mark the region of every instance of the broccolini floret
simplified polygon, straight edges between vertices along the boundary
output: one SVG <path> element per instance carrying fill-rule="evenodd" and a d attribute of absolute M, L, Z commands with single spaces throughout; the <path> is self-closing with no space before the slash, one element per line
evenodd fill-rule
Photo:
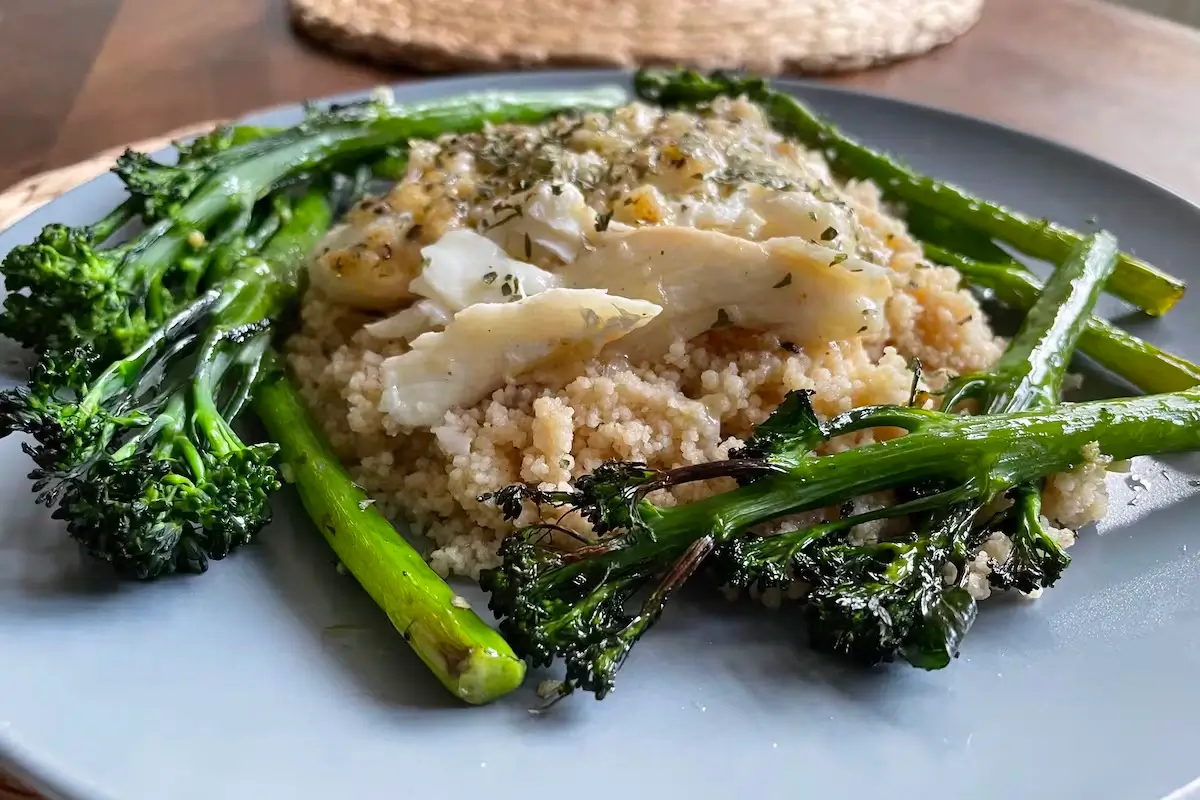
<path fill-rule="evenodd" d="M 502 565 L 482 578 L 502 628 L 515 650 L 540 666 L 561 658 L 566 670 L 562 693 L 583 689 L 602 697 L 612 690 L 616 673 L 637 640 L 658 618 L 668 597 L 710 556 L 717 581 L 734 586 L 778 586 L 799 579 L 810 587 L 806 611 L 812 644 L 867 665 L 902 658 L 922 668 L 942 668 L 953 658 L 976 615 L 975 602 L 965 587 L 967 565 L 991 530 L 1002 529 L 1013 539 L 1012 555 L 995 569 L 996 586 L 1032 591 L 1053 584 L 1069 560 L 1041 518 L 1037 484 L 1044 476 L 1076 465 L 1090 440 L 1113 454 L 1187 447 L 1200 433 L 1180 430 L 1169 436 L 1151 435 L 1155 415 L 1195 399 L 1192 394 L 1056 408 L 1069 358 L 1118 255 L 1114 239 L 1102 233 L 1082 243 L 1054 275 L 992 372 L 963 376 L 946 387 L 943 412 L 890 406 L 854 409 L 822 424 L 804 392 L 793 392 L 730 460 L 657 473 L 640 464 L 611 463 L 578 480 L 570 491 L 549 492 L 519 485 L 498 492 L 497 502 L 509 517 L 517 518 L 527 502 L 574 509 L 592 524 L 599 539 L 563 553 L 545 546 L 547 535 L 563 532 L 552 524 L 535 524 L 501 544 Z M 838 505 L 884 488 L 897 492 L 896 504 L 859 514 L 848 512 L 808 528 L 769 536 L 753 536 L 752 528 L 781 516 Z M 654 490 L 716 477 L 737 477 L 740 488 L 683 506 L 659 507 L 645 499 Z M 902 428 L 903 437 L 828 456 L 815 454 L 832 437 L 879 427 Z M 909 517 L 912 532 L 873 542 L 852 541 L 847 534 L 861 522 Z M 996 518 L 979 519 L 980 511 L 1007 492 L 1014 493 L 1014 509 Z M 988 413 L 976 416 L 953 413 L 967 399 Z"/>
<path fill-rule="evenodd" d="M 883 489 L 923 489 L 899 513 L 946 511 L 1080 465 L 1091 442 L 1115 459 L 1200 448 L 1200 392 L 1192 391 L 1075 404 L 1043 410 L 976 416 L 910 408 L 880 407 L 858 409 L 820 424 L 822 440 L 873 427 L 902 427 L 904 436 L 827 456 L 788 457 L 789 467 L 768 459 L 738 459 L 661 472 L 636 464 L 609 464 L 586 485 L 555 493 L 519 485 L 501 490 L 496 501 L 509 512 L 530 501 L 552 507 L 577 509 L 590 519 L 631 519 L 632 527 L 610 532 L 572 552 L 546 541 L 556 526 L 540 523 L 517 532 L 501 545 L 502 564 L 481 577 L 502 632 L 518 654 L 539 665 L 561 658 L 568 668 L 562 694 L 582 688 L 603 696 L 612 690 L 614 675 L 636 641 L 658 616 L 666 599 L 696 568 L 709 547 L 739 540 L 756 526 L 787 515 L 830 506 Z M 933 623 L 924 622 L 913 630 L 899 653 L 924 666 L 937 666 L 955 646 L 956 629 L 970 620 L 963 594 L 955 592 L 933 609 L 946 636 L 940 643 L 917 645 Z M 883 586 L 891 603 L 899 596 L 924 603 L 921 581 L 893 571 L 915 552 L 910 548 L 893 546 L 873 551 L 843 551 L 841 561 L 865 576 L 902 578 L 900 584 Z M 648 489 L 719 477 L 744 477 L 759 476 L 739 488 L 689 503 L 664 508 L 645 499 Z M 887 608 L 882 594 L 868 616 L 825 615 L 835 625 L 818 633 L 833 642 L 846 641 L 842 623 L 874 625 L 875 610 Z M 954 553 L 963 547 L 952 527 L 920 530 L 941 531 L 933 544 Z M 804 532 L 754 541 L 773 548 Z M 638 604 L 636 594 L 649 589 L 651 599 Z M 732 572 L 719 572 L 718 581 L 731 581 Z M 741 570 L 747 556 L 732 561 Z M 836 568 L 838 560 L 814 566 Z M 860 557 L 880 560 L 876 567 Z"/>
<path fill-rule="evenodd" d="M 323 188 L 311 190 L 287 209 L 286 220 L 258 256 L 245 258 L 234 272 L 183 307 L 125 357 L 110 363 L 91 379 L 95 355 L 87 345 L 46 356 L 32 371 L 30 384 L 0 395 L 0 436 L 19 431 L 30 435 L 36 444 L 26 446 L 37 466 L 33 476 L 39 501 L 51 507 L 91 555 L 111 563 L 120 572 L 144 580 L 175 572 L 203 572 L 210 559 L 219 559 L 251 540 L 270 516 L 269 495 L 279 486 L 272 460 L 275 444 L 246 445 L 230 425 L 248 401 L 270 342 L 271 323 L 297 289 L 300 262 L 293 252 L 306 251 L 329 225 L 332 210 Z"/>

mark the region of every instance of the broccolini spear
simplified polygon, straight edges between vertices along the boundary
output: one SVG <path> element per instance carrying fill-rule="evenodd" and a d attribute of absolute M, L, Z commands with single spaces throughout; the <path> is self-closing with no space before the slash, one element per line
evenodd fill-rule
<path fill-rule="evenodd" d="M 564 660 L 567 672 L 561 693 L 582 689 L 606 696 L 632 646 L 660 614 L 665 601 L 708 548 L 742 537 L 751 528 L 779 517 L 828 506 L 884 489 L 899 489 L 914 498 L 893 509 L 908 515 L 970 503 L 1081 465 L 1085 448 L 1093 442 L 1114 459 L 1200 449 L 1200 389 L 1181 392 L 1068 405 L 1046 410 L 975 416 L 890 406 L 859 408 L 817 425 L 805 393 L 792 393 L 766 424 L 774 439 L 766 454 L 660 472 L 640 464 L 610 463 L 579 479 L 570 491 L 546 492 L 530 486 L 506 487 L 495 499 L 511 518 L 520 513 L 524 500 L 577 510 L 600 527 L 601 539 L 574 552 L 560 552 L 543 541 L 555 526 L 540 524 L 518 531 L 501 545 L 502 565 L 482 575 L 481 583 L 491 595 L 489 606 L 502 619 L 500 629 L 517 654 L 538 665 Z M 652 490 L 721 477 L 756 477 L 745 486 L 690 503 L 663 508 L 645 499 Z M 900 437 L 827 456 L 812 456 L 812 447 L 834 436 L 877 427 L 900 427 L 908 433 Z M 626 605 L 641 588 L 654 589 L 648 602 L 629 611 Z M 937 541 L 953 553 L 957 541 L 941 535 Z M 854 524 L 878 517 L 862 515 L 838 522 Z M 764 542 L 788 541 L 776 536 Z"/>
<path fill-rule="evenodd" d="M 887 198 L 917 205 L 1007 243 L 1030 256 L 1059 265 L 1083 239 L 1083 234 L 1046 220 L 1037 220 L 973 195 L 960 188 L 917 173 L 888 156 L 864 146 L 821 118 L 791 95 L 771 89 L 765 79 L 716 73 L 707 76 L 690 70 L 643 70 L 635 76 L 635 90 L 642 98 L 668 106 L 705 104 L 720 96 L 746 96 L 764 107 L 775 129 L 827 154 L 832 167 L 845 176 L 876 181 Z M 1184 294 L 1184 282 L 1131 255 L 1122 253 L 1106 290 L 1156 316 L 1167 313 Z"/>
<path fill-rule="evenodd" d="M 114 170 L 124 181 L 132 194 L 149 207 L 166 211 L 197 196 L 231 201 L 249 197 L 261 183 L 270 186 L 284 177 L 331 164 L 341 165 L 369 154 L 381 155 L 388 147 L 406 144 L 410 139 L 435 137 L 448 131 L 461 132 L 476 130 L 488 123 L 534 123 L 558 111 L 580 112 L 615 108 L 625 99 L 625 92 L 613 86 L 573 92 L 559 91 L 467 94 L 428 102 L 396 105 L 381 97 L 327 108 L 310 107 L 302 123 L 280 130 L 255 131 L 260 135 L 238 134 L 238 128 L 217 141 L 217 147 L 204 146 L 202 158 L 189 158 L 176 165 L 163 165 L 137 153 L 125 153 Z M 229 180 L 227 171 L 240 168 L 251 171 L 234 173 L 241 180 Z"/>
<path fill-rule="evenodd" d="M 474 130 L 489 122 L 534 122 L 559 109 L 602 109 L 617 106 L 625 97 L 621 89 L 603 88 L 588 91 L 468 95 L 424 104 L 394 105 L 378 99 L 325 109 L 312 109 L 301 124 L 283 130 L 232 128 L 185 147 L 184 158 L 176 165 L 161 164 L 142 154 L 126 153 L 115 170 L 131 192 L 131 200 L 98 225 L 83 229 L 50 224 L 33 243 L 15 248 L 0 266 L 9 292 L 0 321 L 0 333 L 39 353 L 64 350 L 88 343 L 105 361 L 125 355 L 256 245 L 247 240 L 259 201 L 288 182 L 379 158 L 391 147 L 415 137 L 432 136 L 448 130 Z M 126 244 L 105 248 L 109 236 L 138 212 L 145 216 L 150 226 Z"/>
<path fill-rule="evenodd" d="M 1151 393 L 1178 391 L 1200 384 L 1200 367 L 1180 357 L 1164 351 L 1150 343 L 1100 318 L 1092 316 L 1080 336 L 1078 349 L 1107 369 L 1127 380 L 1144 392 Z M 956 268 L 970 286 L 991 291 L 999 303 L 1019 311 L 1027 311 L 1032 308 L 1042 290 L 1042 284 L 1028 269 L 1013 263 L 985 263 L 932 244 L 924 243 L 925 256 L 935 262 Z"/>
<path fill-rule="evenodd" d="M 716 560 L 725 579 L 740 587 L 779 585 L 798 577 L 813 586 L 806 606 L 813 645 L 870 665 L 900 656 L 914 665 L 932 669 L 947 666 L 976 616 L 975 602 L 962 585 L 976 539 L 987 535 L 973 536 L 973 521 L 995 495 L 985 486 L 944 509 L 917 515 L 915 537 L 857 545 L 838 537 L 864 518 L 854 517 L 765 538 L 746 537 L 730 542 Z M 946 388 L 941 407 L 950 412 L 965 399 L 975 400 L 985 414 L 999 414 L 1056 406 L 1070 356 L 1117 256 L 1116 241 L 1104 233 L 1086 240 L 1053 275 L 994 368 L 986 374 L 960 376 Z M 1007 563 L 994 565 L 993 581 L 1027 591 L 1053 584 L 1070 560 L 1040 520 L 1040 491 L 1023 485 L 1015 489 L 1015 507 L 1002 521 L 1014 544 Z M 905 489 L 922 497 L 866 514 L 867 519 L 893 518 L 930 503 L 945 505 L 961 488 L 938 494 L 936 485 Z M 757 439 L 741 455 L 774 456 L 771 440 Z M 947 561 L 956 567 L 959 583 L 947 586 L 941 575 Z"/>
<path fill-rule="evenodd" d="M 331 223 L 332 211 L 326 188 L 317 186 L 288 206 L 279 227 L 258 256 L 248 257 L 219 284 L 203 292 L 168 319 L 126 357 L 107 364 L 94 380 L 89 378 L 96 355 L 85 345 L 48 355 L 32 369 L 30 384 L 0 395 L 0 436 L 20 431 L 32 435 L 36 446 L 24 445 L 38 466 L 32 475 L 39 502 L 56 508 L 54 518 L 67 520 L 68 531 L 93 556 L 111 563 L 119 573 L 146 580 L 174 572 L 200 572 L 252 538 L 270 517 L 269 496 L 279 486 L 271 460 L 277 448 L 274 444 L 247 445 L 230 426 L 248 401 L 270 342 L 271 321 L 296 293 L 303 256 Z"/>
<path fill-rule="evenodd" d="M 921 667 L 941 668 L 952 658 L 975 616 L 975 603 L 963 587 L 944 585 L 941 569 L 948 560 L 964 568 L 975 542 L 972 525 L 980 509 L 998 494 L 1016 488 L 1019 502 L 1011 518 L 1014 556 L 997 570 L 998 580 L 1027 589 L 1052 583 L 1066 563 L 1065 554 L 1041 526 L 1036 507 L 1026 504 L 1024 484 L 1073 465 L 1093 437 L 1107 450 L 1138 449 L 1137 438 L 1107 440 L 1099 420 L 1120 415 L 1119 407 L 1077 406 L 1038 418 L 1023 410 L 1055 405 L 1071 352 L 1116 258 L 1115 240 L 1104 234 L 1092 238 L 1059 269 L 992 374 L 964 377 L 951 390 L 948 407 L 970 396 L 993 413 L 975 418 L 917 409 L 879 407 L 853 410 L 821 425 L 803 393 L 793 393 L 731 460 L 659 473 L 638 464 L 609 464 L 580 479 L 570 492 L 544 492 L 528 486 L 511 486 L 496 497 L 508 517 L 518 517 L 526 500 L 576 509 L 592 522 L 601 540 L 566 554 L 542 545 L 555 525 L 534 525 L 502 543 L 503 565 L 482 577 L 503 632 L 518 653 L 540 666 L 562 658 L 566 667 L 565 694 L 579 687 L 605 697 L 633 644 L 659 616 L 668 597 L 713 549 L 719 579 L 735 585 L 770 585 L 801 577 L 814 585 L 808 608 L 813 643 L 870 664 L 900 656 Z M 766 538 L 745 537 L 747 529 L 778 516 L 835 504 L 884 488 L 897 489 L 904 499 L 893 506 Z M 684 506 L 660 509 L 644 499 L 654 489 L 721 476 L 738 478 L 745 484 L 737 490 Z M 851 545 L 843 535 L 861 522 L 909 514 L 916 517 L 916 536 L 869 545 Z M 815 447 L 834 435 L 881 426 L 903 427 L 906 437 L 830 456 L 814 457 Z M 650 599 L 629 611 L 635 595 L 648 588 Z M 1157 449 L 1161 443 L 1149 434 L 1142 448 Z"/>
<path fill-rule="evenodd" d="M 334 552 L 393 623 L 420 658 L 453 694 L 471 704 L 488 703 L 520 686 L 526 667 L 514 654 L 504 639 L 479 618 L 401 537 L 350 478 L 311 419 L 281 366 L 277 362 L 255 390 L 253 406 L 272 440 L 278 444 L 288 478 L 294 482 L 307 511 Z"/>
<path fill-rule="evenodd" d="M 198 284 L 204 263 L 213 256 L 212 240 L 236 240 L 246 253 L 263 243 L 245 240 L 245 228 L 226 229 L 214 219 L 213 226 L 175 232 L 165 214 L 169 209 L 159 207 L 151 197 L 133 195 L 98 223 L 78 229 L 55 223 L 45 227 L 33 243 L 14 248 L 0 266 L 8 292 L 0 322 L 0 333 L 39 353 L 66 350 L 86 342 L 104 358 L 124 355 L 194 292 L 185 292 L 180 282 L 155 283 L 146 276 L 164 275 L 178 256 L 177 271 L 191 283 Z M 179 143 L 179 169 L 201 170 L 213 154 L 267 133 L 264 129 L 244 126 L 225 126 L 186 143 Z M 105 244 L 126 224 L 139 217 L 151 227 L 131 241 L 105 248 Z M 150 281 L 139 287 L 135 278 L 140 275 Z M 144 252 L 158 241 L 158 248 Z"/>

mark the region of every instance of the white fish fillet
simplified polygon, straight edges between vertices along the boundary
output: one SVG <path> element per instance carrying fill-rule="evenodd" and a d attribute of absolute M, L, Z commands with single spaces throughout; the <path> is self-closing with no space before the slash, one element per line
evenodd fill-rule
<path fill-rule="evenodd" d="M 413 428 L 437 425 L 450 409 L 472 406 L 493 391 L 525 373 L 558 359 L 591 358 L 605 346 L 650 322 L 662 309 L 651 302 L 611 296 L 602 290 L 554 288 L 512 303 L 477 303 L 459 312 L 443 331 L 423 334 L 412 341 L 411 351 L 387 359 L 381 367 L 385 387 L 379 408 L 401 426 Z"/>
<path fill-rule="evenodd" d="M 677 339 L 688 340 L 712 328 L 727 325 L 772 332 L 799 345 L 823 343 L 869 335 L 882 329 L 884 304 L 893 289 L 886 269 L 797 236 L 754 242 L 711 231 L 662 226 L 608 234 L 597 247 L 557 273 L 567 287 L 600 287 L 615 295 L 649 301 L 664 309 L 653 322 L 621 340 L 615 347 L 635 359 L 656 359 Z"/>
<path fill-rule="evenodd" d="M 587 204 L 580 190 L 572 183 L 556 184 L 540 181 L 528 190 L 510 197 L 501 207 L 494 209 L 484 220 L 488 236 L 499 244 L 510 254 L 525 256 L 545 250 L 564 263 L 574 260 L 586 243 L 588 235 L 595 230 L 596 214 Z"/>
<path fill-rule="evenodd" d="M 532 265 L 511 258 L 491 240 L 470 229 L 458 229 L 447 232 L 435 243 L 422 248 L 423 265 L 420 274 L 409 284 L 409 291 L 422 299 L 386 318 L 364 326 L 375 338 L 411 340 L 426 332 L 443 328 L 458 311 L 475 304 L 509 302 L 558 286 L 560 282 L 554 274 Z"/>
<path fill-rule="evenodd" d="M 505 302 L 558 286 L 560 282 L 555 275 L 538 267 L 512 258 L 495 242 L 470 229 L 460 229 L 447 232 L 435 243 L 421 249 L 425 261 L 420 274 L 408 286 L 412 293 L 435 301 L 453 313 L 477 303 Z"/>

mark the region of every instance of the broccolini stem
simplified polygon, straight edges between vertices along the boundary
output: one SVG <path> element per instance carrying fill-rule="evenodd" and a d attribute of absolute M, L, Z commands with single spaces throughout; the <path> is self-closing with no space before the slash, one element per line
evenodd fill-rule
<path fill-rule="evenodd" d="M 1054 275 L 1026 316 L 1021 326 L 992 371 L 990 403 L 985 413 L 999 413 L 1054 405 L 1059 402 L 1063 380 L 1080 335 L 1085 327 L 1107 277 L 1112 272 L 1118 253 L 1116 240 L 1105 232 L 1082 241 Z"/>
<path fill-rule="evenodd" d="M 162 356 L 178 337 L 180 332 L 191 326 L 201 317 L 209 313 L 220 299 L 220 293 L 215 290 L 210 290 L 176 313 L 126 357 L 109 365 L 90 385 L 86 394 L 78 403 L 87 414 L 93 414 L 112 396 L 129 388 L 141 379 L 151 361 Z"/>
<path fill-rule="evenodd" d="M 876 491 L 933 479 L 976 486 L 981 496 L 996 494 L 1016 485 L 1075 468 L 1082 463 L 1084 447 L 1095 441 L 1103 453 L 1119 461 L 1137 456 L 1200 449 L 1200 389 L 1171 393 L 1075 404 L 1044 410 L 980 416 L 937 415 L 909 435 L 823 457 L 813 458 L 735 490 L 683 505 L 661 509 L 645 503 L 645 517 L 658 542 L 687 540 L 719 521 L 719 538 L 729 538 L 777 517 L 822 507 Z M 829 427 L 837 429 L 836 418 Z"/>
<path fill-rule="evenodd" d="M 289 208 L 287 223 L 266 243 L 258 254 L 243 258 L 238 269 L 227 278 L 229 287 L 224 294 L 229 300 L 220 311 L 217 320 L 217 330 L 222 334 L 246 324 L 277 316 L 296 293 L 306 254 L 332 223 L 334 209 L 322 188 L 314 188 L 295 201 Z"/>
<path fill-rule="evenodd" d="M 304 408 L 303 401 L 286 376 L 283 362 L 268 352 L 262 376 L 254 390 L 253 405 L 273 441 L 279 444 L 282 460 L 295 483 L 307 511 L 343 564 L 347 567 L 435 675 L 454 695 L 471 704 L 488 703 L 520 686 L 526 668 L 499 634 L 485 624 L 423 560 L 372 504 L 365 492 L 356 486 Z M 331 209 L 325 198 L 318 194 L 301 199 L 293 208 L 289 221 L 263 250 L 254 274 L 269 274 L 270 280 L 258 280 L 258 291 L 239 292 L 221 316 L 230 322 L 276 311 L 279 301 L 290 297 L 307 253 L 331 223 Z"/>
<path fill-rule="evenodd" d="M 1067 261 L 1057 268 L 1026 314 L 1022 324 L 991 373 L 981 377 L 982 383 L 978 387 L 985 413 L 995 414 L 1054 407 L 1061 401 L 1061 390 L 1068 366 L 1105 282 L 1115 268 L 1118 252 L 1116 241 L 1111 235 L 1102 232 L 1086 239 L 1076 246 Z M 1061 565 L 1056 571 L 1042 572 L 1041 577 L 1050 586 L 1069 562 L 1069 557 L 1055 544 L 1039 520 L 1041 481 L 1039 477 L 1034 484 L 1022 484 L 1016 489 L 1013 516 L 1018 517 L 1018 547 L 1040 547 L 1044 541 L 1054 546 L 1045 554 L 1053 554 Z M 976 514 L 995 495 L 982 495 L 969 507 Z M 952 410 L 956 402 L 953 396 L 943 397 L 943 409 Z M 968 386 L 973 382 L 969 379 L 960 386 Z M 961 571 L 965 564 L 955 563 Z"/>
<path fill-rule="evenodd" d="M 1095 316 L 1090 316 L 1079 339 L 1079 349 L 1102 366 L 1132 383 L 1145 393 L 1160 393 L 1178 391 L 1200 384 L 1200 366 L 1168 352 Z M 924 245 L 927 258 L 956 268 L 970 285 L 992 291 L 999 302 L 1020 311 L 1027 311 L 1033 306 L 1042 290 L 1042 285 L 1035 276 L 1023 267 L 1013 264 L 985 263 L 928 243 Z"/>
<path fill-rule="evenodd" d="M 273 441 L 279 443 L 282 459 L 293 476 L 303 504 L 333 550 L 442 684 L 460 699 L 473 704 L 488 703 L 516 689 L 524 678 L 525 666 L 501 637 L 471 610 L 400 535 L 353 482 L 308 415 L 298 394 L 280 368 L 265 376 L 255 393 L 254 407 Z"/>
<path fill-rule="evenodd" d="M 834 126 L 821 120 L 789 94 L 772 93 L 771 112 L 776 124 L 812 146 L 833 155 L 832 165 L 837 170 L 853 177 L 877 181 L 887 196 L 913 204 L 922 205 L 1011 245 L 1027 255 L 1060 264 L 1083 239 L 1082 234 L 1044 219 L 1036 220 L 973 195 L 958 187 L 916 173 L 885 155 L 864 146 L 843 134 Z M 1110 293 L 1156 316 L 1166 314 L 1185 293 L 1185 282 L 1130 254 L 1122 253 L 1106 288 Z"/>
<path fill-rule="evenodd" d="M 1077 232 L 1047 220 L 1037 220 L 975 196 L 958 187 L 919 174 L 886 155 L 866 147 L 821 118 L 790 94 L 772 90 L 762 78 L 740 79 L 723 75 L 704 76 L 690 71 L 646 70 L 636 75 L 635 86 L 640 96 L 667 104 L 691 105 L 713 100 L 716 96 L 744 93 L 752 100 L 763 105 L 776 129 L 825 154 L 834 170 L 850 177 L 875 181 L 888 198 L 924 207 L 1009 244 L 1028 255 L 1054 263 L 1062 263 L 1084 237 Z M 1184 294 L 1184 282 L 1131 255 L 1123 253 L 1106 289 L 1111 293 L 1155 315 L 1166 314 Z"/>
<path fill-rule="evenodd" d="M 1017 266 L 1018 262 L 1004 249 L 995 243 L 992 238 L 920 205 L 903 207 L 903 216 L 909 233 L 924 243 L 934 244 L 949 251 L 959 253 L 984 262 Z"/>
<path fill-rule="evenodd" d="M 206 466 L 195 444 L 187 434 L 188 416 L 185 396 L 181 393 L 174 393 L 153 426 L 160 435 L 150 453 L 150 458 L 156 460 L 179 459 L 185 463 L 190 474 L 193 484 L 203 482 L 206 471 Z M 112 457 L 114 462 L 130 457 L 135 451 L 129 446 L 137 446 L 132 442 Z M 134 441 L 145 441 L 147 437 L 141 436 Z"/>
<path fill-rule="evenodd" d="M 102 219 L 89 227 L 93 242 L 98 245 L 102 244 L 134 218 L 138 214 L 140 203 L 137 198 L 129 198 Z"/>
<path fill-rule="evenodd" d="M 311 188 L 283 212 L 288 221 L 264 246 L 259 255 L 244 258 L 238 268 L 222 282 L 222 297 L 227 299 L 217 313 L 201 354 L 193 389 L 194 415 L 216 455 L 225 456 L 242 445 L 228 421 L 240 410 L 258 375 L 270 328 L 257 323 L 277 317 L 296 293 L 305 255 L 333 222 L 333 207 L 322 186 Z M 220 359 L 230 337 L 242 339 L 265 339 L 257 348 L 247 341 L 239 362 L 249 373 L 237 386 L 228 410 L 234 413 L 227 417 L 217 408 L 216 385 L 226 365 Z"/>
<path fill-rule="evenodd" d="M 592 90 L 573 92 L 490 93 L 470 95 L 422 104 L 394 106 L 370 102 L 339 116 L 339 108 L 320 113 L 300 125 L 269 136 L 252 139 L 211 156 L 211 173 L 172 215 L 171 225 L 154 226 L 135 264 L 152 306 L 160 303 L 161 277 L 184 254 L 191 232 L 207 230 L 223 216 L 234 212 L 235 221 L 216 235 L 225 243 L 244 234 L 250 223 L 250 210 L 284 178 L 375 151 L 416 138 L 435 136 L 449 130 L 470 131 L 491 122 L 533 122 L 561 109 L 595 110 L 615 107 L 624 97 L 624 91 L 610 86 Z"/>
<path fill-rule="evenodd" d="M 405 144 L 409 139 L 434 137 L 448 131 L 468 131 L 499 122 L 533 123 L 560 109 L 599 110 L 614 108 L 626 97 L 624 91 L 614 87 L 572 92 L 485 93 L 471 94 L 427 103 L 392 106 L 382 103 L 366 103 L 319 112 L 294 128 L 233 146 L 213 156 L 213 163 L 222 166 L 200 186 L 176 216 L 182 226 L 208 225 L 220 214 L 237 207 L 249 208 L 281 179 L 330 162 L 383 151 L 389 146 Z"/>

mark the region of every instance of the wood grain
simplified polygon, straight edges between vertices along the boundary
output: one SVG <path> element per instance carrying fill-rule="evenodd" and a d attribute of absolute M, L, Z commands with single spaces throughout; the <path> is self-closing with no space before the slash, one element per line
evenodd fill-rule
<path fill-rule="evenodd" d="M 14 778 L 3 773 L 0 773 L 0 800 L 42 800 L 42 796 L 18 781 Z"/>
<path fill-rule="evenodd" d="M 981 23 L 961 40 L 926 57 L 884 70 L 847 77 L 843 83 L 996 121 L 1074 146 L 1160 183 L 1200 202 L 1200 142 L 1196 115 L 1200 105 L 1200 31 L 1120 7 L 1084 0 L 991 0 Z"/>
<path fill-rule="evenodd" d="M 121 4 L 119 0 L 5 0 L 0 7 L 0 110 L 0 154 L 0 185 L 4 186 L 45 168 L 49 144 L 55 140 L 80 92 L 83 81 L 98 55 L 104 36 Z M 37 42 L 52 30 L 56 55 L 52 60 L 43 57 Z"/>
<path fill-rule="evenodd" d="M 1 188 L 44 171 L 70 165 L 117 146 L 208 120 L 234 117 L 261 107 L 405 80 L 411 76 L 345 60 L 313 49 L 294 36 L 287 25 L 285 0 L 4 0 L 0 7 L 0 181 Z M 1200 135 L 1196 135 L 1195 110 L 1200 107 L 1200 32 L 1093 0 L 989 0 L 982 22 L 963 39 L 920 60 L 838 78 L 836 82 L 982 117 L 1069 144 L 1142 174 L 1200 203 Z M 37 797 L 0 773 L 0 800 Z M 42 52 L 49 31 L 53 31 L 53 57 Z"/>
<path fill-rule="evenodd" d="M 314 49 L 290 32 L 284 0 L 6 0 L 0 7 L 0 108 L 7 109 L 0 130 L 0 187 L 42 170 L 73 163 L 102 149 L 205 119 L 235 116 L 259 107 L 407 79 L 407 75 L 349 61 Z M 1200 32 L 1093 0 L 989 0 L 982 22 L 962 39 L 922 59 L 838 79 L 847 84 L 984 117 L 1077 146 L 1194 197 L 1200 197 L 1200 136 L 1195 135 L 1194 109 L 1200 108 Z M 55 59 L 33 58 L 40 35 L 55 29 Z"/>

